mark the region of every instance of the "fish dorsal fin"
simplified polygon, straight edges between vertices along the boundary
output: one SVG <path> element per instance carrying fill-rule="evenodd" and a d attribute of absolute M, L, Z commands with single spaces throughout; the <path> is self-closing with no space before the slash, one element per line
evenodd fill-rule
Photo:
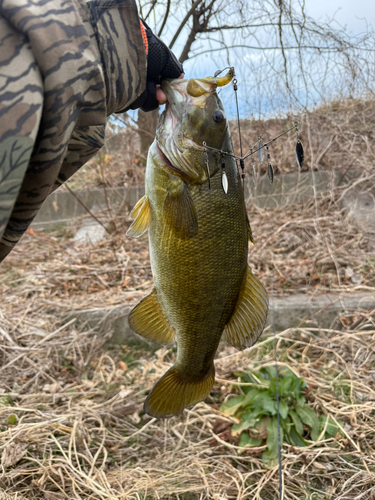
<path fill-rule="evenodd" d="M 166 197 L 163 204 L 163 215 L 168 226 L 181 238 L 190 238 L 198 234 L 198 221 L 195 206 L 189 190 L 185 183 L 182 181 L 175 181 L 168 187 Z"/>
<path fill-rule="evenodd" d="M 249 218 L 247 212 L 246 214 L 246 219 L 247 231 L 248 239 L 251 243 L 255 244 L 253 237 L 251 228 Z"/>
<path fill-rule="evenodd" d="M 156 289 L 154 289 L 151 294 L 142 299 L 140 303 L 133 308 L 129 315 L 128 321 L 131 328 L 138 334 L 146 338 L 162 344 L 169 344 L 174 340 L 175 332 L 173 328 L 171 327 L 159 302 Z"/>
<path fill-rule="evenodd" d="M 248 265 L 245 278 L 233 313 L 229 321 L 225 327 L 222 338 L 233 346 L 240 349 L 253 345 L 262 333 L 266 321 L 268 310 L 268 296 L 263 286 L 260 282 L 252 273 Z"/>
<path fill-rule="evenodd" d="M 136 238 L 142 235 L 147 229 L 149 225 L 150 221 L 150 206 L 147 194 L 137 202 L 129 216 L 135 220 L 133 222 L 126 233 L 127 236 Z"/>

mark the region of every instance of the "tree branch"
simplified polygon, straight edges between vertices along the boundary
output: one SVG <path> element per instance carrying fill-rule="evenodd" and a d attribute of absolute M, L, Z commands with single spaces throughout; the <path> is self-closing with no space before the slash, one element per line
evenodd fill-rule
<path fill-rule="evenodd" d="M 149 11 L 145 17 L 144 20 L 146 21 L 149 16 L 155 7 L 157 3 L 158 0 L 152 0 L 152 4 Z"/>
<path fill-rule="evenodd" d="M 219 48 L 202 51 L 189 57 L 191 59 L 206 53 L 217 52 L 222 50 L 226 50 L 229 48 L 246 48 L 254 50 L 259 50 L 263 51 L 270 50 L 281 50 L 281 46 L 267 46 L 269 47 L 252 46 L 240 44 L 225 46 Z M 337 47 L 336 46 L 321 48 L 323 47 L 303 45 L 305 46 L 283 46 L 284 51 L 289 50 L 310 49 L 316 51 L 316 52 L 337 53 Z"/>
<path fill-rule="evenodd" d="M 202 33 L 207 32 L 208 24 L 212 16 L 212 9 L 214 4 L 216 0 L 211 0 L 211 3 L 207 6 L 203 3 L 200 9 L 193 12 L 193 25 L 189 34 L 189 35 L 179 59 L 181 63 L 188 59 L 189 54 L 192 45 L 196 39 L 198 33 Z M 199 20 L 203 17 L 202 21 Z"/>
<path fill-rule="evenodd" d="M 279 0 L 279 15 L 278 26 L 279 40 L 284 63 L 285 81 L 286 87 L 289 92 L 291 92 L 289 81 L 287 63 L 287 61 L 284 49 L 283 36 L 282 25 L 283 9 L 284 5 L 283 4 L 283 0 Z"/>
<path fill-rule="evenodd" d="M 167 6 L 164 18 L 161 26 L 158 32 L 158 36 L 160 37 L 162 33 L 168 18 L 170 9 L 171 1 L 172 0 L 168 0 L 167 2 Z"/>
<path fill-rule="evenodd" d="M 196 7 L 204 0 L 195 0 L 191 8 L 187 13 L 182 21 L 173 38 L 169 45 L 169 47 L 171 50 L 181 32 L 190 17 L 195 11 Z"/>
<path fill-rule="evenodd" d="M 258 28 L 262 27 L 273 26 L 277 27 L 280 25 L 277 23 L 263 23 L 259 24 L 253 24 L 233 25 L 234 26 L 228 25 L 223 25 L 215 27 L 211 27 L 206 29 L 206 32 L 220 31 L 225 30 L 235 30 L 245 28 Z M 290 26 L 290 23 L 283 23 L 282 26 Z"/>

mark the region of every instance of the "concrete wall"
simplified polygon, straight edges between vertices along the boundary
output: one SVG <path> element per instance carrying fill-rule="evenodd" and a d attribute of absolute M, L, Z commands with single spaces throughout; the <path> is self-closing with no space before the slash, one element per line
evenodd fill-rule
<path fill-rule="evenodd" d="M 107 209 L 119 209 L 123 203 L 130 207 L 134 206 L 138 199 L 144 195 L 144 187 L 96 189 L 88 190 L 74 190 L 74 195 L 62 187 L 50 195 L 44 203 L 33 222 L 33 226 L 40 229 L 52 227 L 57 224 L 70 221 L 88 214 L 87 210 L 78 202 L 77 198 L 93 213 Z"/>
<path fill-rule="evenodd" d="M 275 208 L 293 204 L 303 204 L 315 197 L 319 198 L 328 194 L 338 183 L 340 178 L 338 174 L 334 172 L 298 172 L 294 173 L 275 176 L 273 184 L 270 183 L 267 176 L 262 176 L 255 186 L 252 178 L 246 180 L 245 187 L 245 197 L 259 208 Z"/>
<path fill-rule="evenodd" d="M 340 315 L 363 311 L 367 313 L 375 310 L 375 294 L 367 293 L 354 293 L 346 295 L 328 294 L 315 297 L 301 294 L 292 295 L 285 298 L 275 298 L 270 300 L 270 306 L 267 323 L 276 332 L 282 331 L 288 328 L 310 326 L 322 328 L 338 327 L 337 319 Z M 89 327 L 113 331 L 109 343 L 125 344 L 130 340 L 143 340 L 131 330 L 128 323 L 128 315 L 131 309 L 129 306 L 117 306 L 110 308 L 100 308 L 75 312 L 69 315 L 69 319 L 76 317 L 79 323 L 85 322 Z"/>
<path fill-rule="evenodd" d="M 95 189 L 89 190 L 75 190 L 73 195 L 63 187 L 56 191 L 48 197 L 34 221 L 33 226 L 37 228 L 47 228 L 59 223 L 69 221 L 87 214 L 86 210 L 78 201 L 76 197 L 93 212 L 102 211 L 109 207 L 116 210 L 124 203 L 129 208 L 133 207 L 140 197 L 144 195 L 144 186 L 139 187 Z M 259 208 L 271 208 L 280 207 L 294 203 L 302 204 L 308 202 L 311 198 L 326 195 L 340 180 L 339 173 L 319 172 L 301 172 L 275 176 L 273 184 L 271 184 L 266 176 L 261 176 L 255 187 L 252 178 L 245 179 L 245 198 Z"/>

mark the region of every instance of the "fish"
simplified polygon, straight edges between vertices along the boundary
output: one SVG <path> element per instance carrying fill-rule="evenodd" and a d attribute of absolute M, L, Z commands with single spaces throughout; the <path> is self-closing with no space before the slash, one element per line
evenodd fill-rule
<path fill-rule="evenodd" d="M 139 237 L 148 229 L 150 257 L 154 286 L 152 292 L 133 308 L 129 315 L 129 324 L 133 331 L 146 338 L 167 345 L 177 340 L 177 354 L 175 363 L 155 384 L 144 403 L 144 412 L 153 417 L 164 418 L 181 414 L 185 408 L 204 400 L 210 393 L 215 377 L 214 358 L 221 339 L 240 350 L 255 344 L 264 329 L 268 310 L 267 292 L 248 266 L 249 240 L 253 241 L 245 204 L 243 187 L 233 152 L 228 123 L 223 105 L 216 89 L 229 83 L 234 75 L 231 68 L 226 75 L 219 77 L 163 80 L 161 85 L 169 101 L 160 117 L 154 141 L 149 150 L 145 176 L 145 195 L 137 202 L 130 215 L 133 221 L 126 234 L 131 237 Z"/>

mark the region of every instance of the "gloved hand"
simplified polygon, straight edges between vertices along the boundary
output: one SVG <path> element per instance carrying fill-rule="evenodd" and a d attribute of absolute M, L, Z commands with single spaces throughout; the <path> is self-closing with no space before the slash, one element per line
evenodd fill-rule
<path fill-rule="evenodd" d="M 129 108 L 134 110 L 139 108 L 144 112 L 155 110 L 159 105 L 156 94 L 157 88 L 163 78 L 178 78 L 183 72 L 183 67 L 171 50 L 155 35 L 144 21 L 140 21 L 142 22 L 146 33 L 148 45 L 147 68 L 147 74 L 146 89 L 132 104 Z"/>

